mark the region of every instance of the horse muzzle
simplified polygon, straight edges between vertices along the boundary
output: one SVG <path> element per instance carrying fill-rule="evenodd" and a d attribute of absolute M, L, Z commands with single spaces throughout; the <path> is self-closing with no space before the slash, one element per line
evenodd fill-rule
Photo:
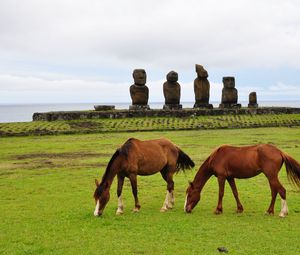
<path fill-rule="evenodd" d="M 100 216 L 101 216 L 103 211 L 101 210 L 100 209 L 100 204 L 99 200 L 97 200 L 96 207 L 94 211 L 94 216 L 97 216 L 95 217 Z"/>
<path fill-rule="evenodd" d="M 98 211 L 94 211 L 94 216 L 96 217 L 101 216 L 103 212 L 101 211 L 96 212 Z"/>
<path fill-rule="evenodd" d="M 191 206 L 187 205 L 189 206 L 185 206 L 184 209 L 185 213 L 191 213 L 192 211 Z"/>

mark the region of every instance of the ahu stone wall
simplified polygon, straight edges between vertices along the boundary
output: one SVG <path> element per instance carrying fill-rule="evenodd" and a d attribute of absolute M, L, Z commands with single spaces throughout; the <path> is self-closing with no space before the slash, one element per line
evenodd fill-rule
<path fill-rule="evenodd" d="M 300 108 L 282 107 L 260 107 L 256 108 L 231 108 L 201 109 L 190 109 L 172 110 L 156 109 L 139 111 L 125 110 L 92 111 L 68 111 L 37 113 L 33 113 L 33 121 L 48 121 L 71 120 L 93 119 L 110 118 L 122 118 L 145 117 L 191 117 L 207 115 L 216 115 L 239 114 L 300 114 Z"/>

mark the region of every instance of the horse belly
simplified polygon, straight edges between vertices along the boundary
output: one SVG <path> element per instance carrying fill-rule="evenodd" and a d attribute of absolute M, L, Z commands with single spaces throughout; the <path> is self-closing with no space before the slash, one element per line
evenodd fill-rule
<path fill-rule="evenodd" d="M 148 166 L 143 166 L 138 169 L 138 173 L 136 174 L 143 176 L 152 175 L 162 170 L 164 166 L 158 165 L 146 165 Z"/>
<path fill-rule="evenodd" d="M 164 168 L 167 163 L 168 162 L 161 157 L 160 158 L 156 158 L 152 160 L 144 160 L 141 162 L 139 162 L 138 171 L 137 175 L 151 175 L 156 173 L 160 171 Z"/>
<path fill-rule="evenodd" d="M 261 173 L 262 172 L 258 165 L 254 164 L 246 164 L 241 162 L 240 164 L 236 165 L 230 165 L 229 163 L 229 167 L 227 169 L 227 176 L 241 179 L 246 178 L 250 178 L 255 176 Z"/>

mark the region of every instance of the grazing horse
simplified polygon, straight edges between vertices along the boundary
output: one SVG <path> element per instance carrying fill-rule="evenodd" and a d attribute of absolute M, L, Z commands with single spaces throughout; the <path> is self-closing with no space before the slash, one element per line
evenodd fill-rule
<path fill-rule="evenodd" d="M 219 187 L 219 197 L 217 206 L 215 210 L 216 215 L 223 212 L 222 204 L 222 200 L 224 193 L 224 189 L 225 181 L 227 180 L 231 188 L 237 204 L 237 212 L 239 213 L 243 212 L 243 207 L 239 199 L 237 190 L 234 178 L 250 178 L 262 173 L 267 177 L 270 186 L 272 197 L 267 213 L 273 215 L 274 213 L 274 206 L 277 193 L 279 193 L 281 197 L 281 210 L 279 216 L 284 218 L 288 213 L 288 209 L 286 199 L 286 191 L 278 179 L 278 174 L 284 162 L 286 167 L 287 175 L 290 181 L 294 183 L 296 186 L 300 187 L 300 164 L 294 159 L 274 146 L 269 144 L 262 144 L 258 145 L 241 147 L 236 147 L 224 145 L 215 150 L 205 161 L 201 166 L 194 179 L 190 184 L 186 192 L 187 194 L 184 207 L 184 211 L 190 214 L 192 210 L 200 200 L 200 192 L 209 178 L 213 175 L 217 176 Z"/>
<path fill-rule="evenodd" d="M 108 164 L 105 172 L 100 183 L 95 179 L 96 187 L 94 194 L 96 205 L 94 213 L 95 217 L 101 215 L 109 199 L 109 191 L 114 178 L 117 174 L 118 182 L 117 192 L 118 200 L 118 206 L 116 214 L 123 214 L 123 204 L 121 195 L 125 176 L 129 178 L 132 186 L 132 191 L 135 201 L 135 207 L 133 210 L 137 212 L 140 210 L 140 205 L 137 194 L 137 175 L 151 175 L 160 172 L 163 178 L 167 183 L 167 194 L 161 210 L 162 212 L 172 208 L 174 204 L 174 196 L 173 191 L 174 189 L 173 174 L 181 170 L 189 169 L 194 167 L 194 163 L 188 155 L 168 140 L 163 138 L 154 140 L 143 141 L 133 138 L 129 138 L 120 148 L 116 150 Z"/>

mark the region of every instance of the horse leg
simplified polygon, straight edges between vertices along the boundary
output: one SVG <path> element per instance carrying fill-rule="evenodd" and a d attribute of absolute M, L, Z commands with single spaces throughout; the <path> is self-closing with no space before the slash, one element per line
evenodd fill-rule
<path fill-rule="evenodd" d="M 284 217 L 288 215 L 288 208 L 287 204 L 286 199 L 281 198 L 281 211 L 279 215 L 279 217 Z"/>
<path fill-rule="evenodd" d="M 133 210 L 134 212 L 138 212 L 139 211 L 141 206 L 140 205 L 138 200 L 137 191 L 137 178 L 135 174 L 131 174 L 129 177 L 131 184 L 132 188 L 132 192 L 135 200 L 135 208 Z"/>
<path fill-rule="evenodd" d="M 278 173 L 280 169 L 279 167 L 277 172 L 272 171 L 274 172 L 269 171 L 265 173 L 265 174 L 268 179 L 271 190 L 272 196 L 271 202 L 268 211 L 267 209 L 267 213 L 273 215 L 274 213 L 274 207 L 276 199 L 277 193 L 279 193 L 281 198 L 281 210 L 279 216 L 281 217 L 285 217 L 288 213 L 288 209 L 286 199 L 286 191 L 285 189 L 279 181 L 278 177 Z M 265 168 L 268 169 L 273 169 L 271 168 Z"/>
<path fill-rule="evenodd" d="M 271 178 L 273 179 L 269 179 L 269 183 L 271 191 L 271 196 L 272 196 L 271 200 L 270 205 L 266 213 L 266 214 L 273 215 L 274 215 L 274 207 L 276 199 L 277 194 L 278 192 L 277 187 L 277 183 L 276 178 Z"/>
<path fill-rule="evenodd" d="M 118 185 L 117 189 L 118 203 L 118 207 L 116 213 L 118 215 L 123 214 L 123 210 L 124 206 L 123 207 L 123 202 L 121 194 L 122 194 L 122 190 L 124 182 L 124 180 L 125 176 L 118 174 Z"/>
<path fill-rule="evenodd" d="M 225 182 L 226 178 L 222 176 L 218 176 L 219 192 L 218 204 L 215 210 L 215 214 L 221 214 L 223 211 L 222 205 L 222 201 L 224 194 L 224 190 Z"/>
<path fill-rule="evenodd" d="M 279 194 L 281 198 L 281 210 L 279 214 L 279 217 L 284 217 L 288 215 L 288 208 L 286 200 L 286 191 L 285 189 L 279 181 L 277 177 L 277 189 Z"/>
<path fill-rule="evenodd" d="M 286 191 L 279 181 L 278 176 L 278 174 L 282 165 L 282 155 L 278 155 L 274 154 L 275 155 L 268 155 L 264 157 L 267 158 L 263 160 L 264 164 L 260 167 L 264 170 L 263 171 L 269 182 L 270 187 L 271 189 L 272 197 L 270 205 L 267 211 L 268 214 L 274 214 L 274 207 L 276 199 L 277 193 L 279 193 L 281 198 L 281 210 L 279 214 L 280 217 L 285 217 L 288 213 L 288 209 L 286 199 Z"/>
<path fill-rule="evenodd" d="M 272 198 L 270 206 L 267 212 L 269 214 L 274 214 L 274 207 L 277 194 L 278 193 L 280 194 L 281 200 L 281 210 L 279 214 L 279 217 L 286 217 L 284 216 L 288 215 L 288 209 L 286 199 L 286 191 L 285 189 L 279 181 L 277 176 L 269 180 L 269 181 L 272 193 Z"/>
<path fill-rule="evenodd" d="M 168 210 L 168 209 L 172 209 L 175 201 L 174 194 L 174 187 L 173 174 L 168 170 L 164 170 L 160 172 L 163 178 L 167 183 L 167 192 L 166 197 L 163 204 L 162 208 L 159 210 L 162 212 L 164 212 Z"/>
<path fill-rule="evenodd" d="M 242 213 L 243 211 L 243 207 L 240 201 L 238 196 L 238 192 L 236 186 L 234 178 L 227 178 L 228 183 L 229 183 L 231 188 L 237 204 L 237 208 L 236 212 L 238 213 Z"/>

